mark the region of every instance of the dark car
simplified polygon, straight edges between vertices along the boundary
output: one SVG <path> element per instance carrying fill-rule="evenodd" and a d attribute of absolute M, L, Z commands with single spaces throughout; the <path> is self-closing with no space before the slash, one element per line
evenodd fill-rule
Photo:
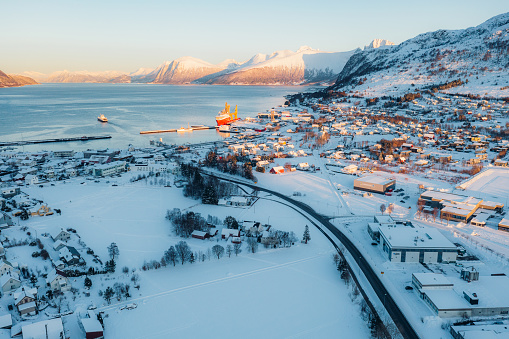
<path fill-rule="evenodd" d="M 406 285 L 405 290 L 413 290 L 413 287 L 411 286 L 407 286 Z"/>

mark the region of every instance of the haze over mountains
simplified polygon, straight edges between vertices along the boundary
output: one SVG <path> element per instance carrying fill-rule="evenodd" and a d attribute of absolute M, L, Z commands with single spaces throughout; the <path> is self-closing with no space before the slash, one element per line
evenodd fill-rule
<path fill-rule="evenodd" d="M 228 59 L 215 65 L 193 57 L 188 56 L 165 62 L 154 69 L 148 68 L 141 68 L 134 72 L 129 73 L 114 71 L 98 72 L 80 71 L 76 72 L 60 71 L 48 75 L 36 72 L 25 72 L 24 75 L 32 77 L 39 82 L 62 83 L 128 83 L 181 84 L 211 84 L 234 85 L 298 85 L 318 83 L 334 83 L 338 75 L 350 57 L 361 49 L 342 52 L 324 52 L 304 46 L 295 52 L 287 50 L 277 51 L 271 54 L 257 54 L 245 62 L 238 62 L 233 59 Z M 376 39 L 370 44 L 371 48 L 394 44 L 386 40 Z"/>
<path fill-rule="evenodd" d="M 39 82 L 141 83 L 164 84 L 274 85 L 331 84 L 330 90 L 343 91 L 368 97 L 385 96 L 396 96 L 420 89 L 426 89 L 442 84 L 447 84 L 448 89 L 457 93 L 475 93 L 488 96 L 509 97 L 509 12 L 494 17 L 475 27 L 459 30 L 441 30 L 421 34 L 398 45 L 386 40 L 376 39 L 362 49 L 340 52 L 324 52 L 305 46 L 296 51 L 283 50 L 269 54 L 257 54 L 243 63 L 228 59 L 215 65 L 193 57 L 184 57 L 163 63 L 154 69 L 142 68 L 130 73 L 114 71 L 98 72 L 74 72 L 62 71 L 47 75 L 36 72 L 25 72 L 24 75 L 32 78 L 0 74 L 0 87 L 19 86 Z"/>

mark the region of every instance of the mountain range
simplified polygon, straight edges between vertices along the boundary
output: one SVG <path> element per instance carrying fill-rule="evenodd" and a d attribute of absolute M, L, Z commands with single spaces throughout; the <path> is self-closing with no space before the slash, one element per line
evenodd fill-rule
<path fill-rule="evenodd" d="M 165 62 L 154 69 L 146 68 L 141 68 L 134 72 L 128 73 L 115 71 L 97 72 L 80 71 L 76 72 L 60 71 L 48 75 L 36 72 L 25 72 L 24 75 L 31 77 L 40 82 L 59 83 L 142 83 L 165 84 L 210 84 L 233 85 L 301 85 L 317 83 L 333 83 L 351 56 L 362 49 L 358 49 L 344 52 L 324 52 L 304 46 L 294 52 L 289 50 L 277 51 L 271 54 L 257 54 L 245 62 L 238 62 L 233 59 L 228 59 L 215 65 L 193 57 L 188 56 Z M 393 45 L 393 43 L 386 40 L 377 39 L 364 48 L 376 48 L 387 45 Z"/>
<path fill-rule="evenodd" d="M 459 30 L 440 30 L 419 35 L 394 46 L 386 46 L 376 43 L 380 48 L 367 48 L 354 54 L 348 61 L 340 73 L 336 82 L 330 89 L 371 97 L 399 95 L 420 89 L 428 89 L 434 86 L 440 86 L 451 93 L 474 93 L 486 96 L 509 97 L 509 12 L 494 17 L 475 27 Z"/>

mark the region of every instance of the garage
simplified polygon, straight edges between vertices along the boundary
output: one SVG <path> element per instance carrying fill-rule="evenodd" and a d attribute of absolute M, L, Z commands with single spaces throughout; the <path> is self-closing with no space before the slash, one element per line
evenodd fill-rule
<path fill-rule="evenodd" d="M 423 262 L 426 263 L 434 263 L 438 262 L 438 252 L 424 252 L 424 257 Z"/>

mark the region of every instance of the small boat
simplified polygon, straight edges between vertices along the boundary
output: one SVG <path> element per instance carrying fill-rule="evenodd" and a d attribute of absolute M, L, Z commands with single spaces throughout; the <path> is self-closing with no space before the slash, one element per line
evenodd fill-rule
<path fill-rule="evenodd" d="M 221 132 L 225 132 L 228 133 L 230 130 L 230 125 L 220 125 L 218 129 L 220 133 Z"/>
<path fill-rule="evenodd" d="M 101 114 L 98 118 L 97 117 L 98 121 L 103 122 L 103 123 L 108 122 L 108 119 L 103 115 L 105 114 Z"/>
<path fill-rule="evenodd" d="M 193 130 L 194 129 L 188 126 L 188 128 L 180 127 L 182 128 L 177 129 L 177 133 L 181 133 L 192 132 Z"/>

